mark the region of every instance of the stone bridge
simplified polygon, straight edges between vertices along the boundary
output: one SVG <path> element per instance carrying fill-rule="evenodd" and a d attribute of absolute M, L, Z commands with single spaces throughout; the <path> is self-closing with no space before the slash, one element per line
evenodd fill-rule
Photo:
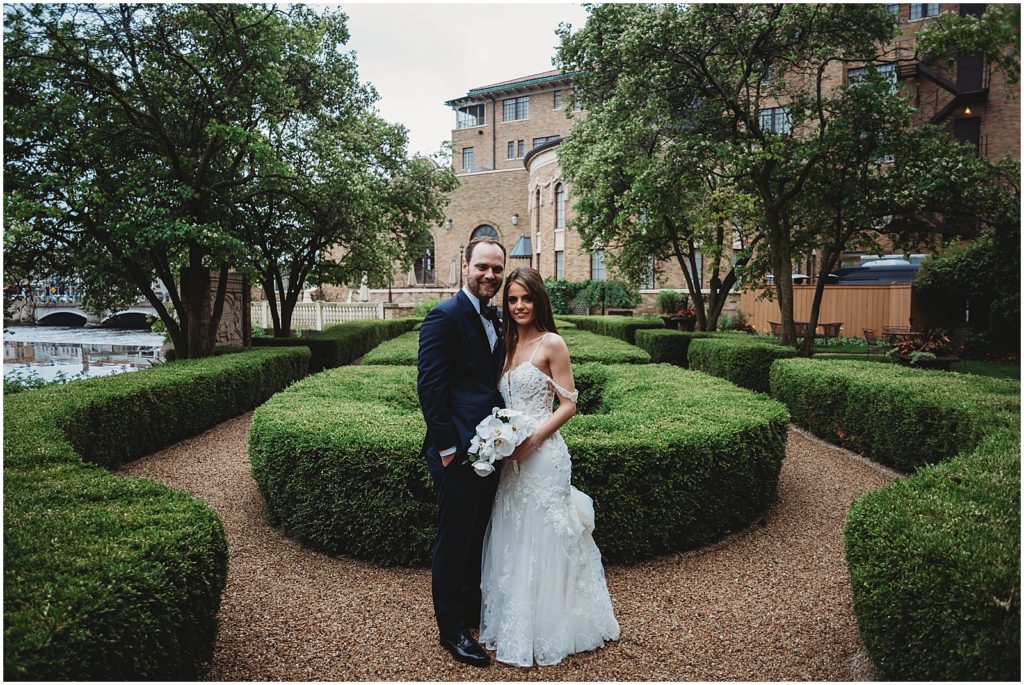
<path fill-rule="evenodd" d="M 43 325 L 82 326 L 95 326 L 125 328 L 146 328 L 147 317 L 158 318 L 156 310 L 148 304 L 135 304 L 118 311 L 106 310 L 98 314 L 84 310 L 78 302 L 62 303 L 18 300 L 10 308 L 8 314 L 15 321 L 24 323 L 33 322 Z M 172 309 L 171 304 L 166 303 L 167 308 Z"/>

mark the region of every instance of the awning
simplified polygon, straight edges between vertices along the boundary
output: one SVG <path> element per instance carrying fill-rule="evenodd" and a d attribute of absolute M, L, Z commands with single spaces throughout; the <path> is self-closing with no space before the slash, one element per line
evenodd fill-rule
<path fill-rule="evenodd" d="M 530 259 L 532 256 L 532 245 L 530 237 L 526 236 L 525 234 L 521 234 L 515 245 L 508 256 L 515 259 Z"/>

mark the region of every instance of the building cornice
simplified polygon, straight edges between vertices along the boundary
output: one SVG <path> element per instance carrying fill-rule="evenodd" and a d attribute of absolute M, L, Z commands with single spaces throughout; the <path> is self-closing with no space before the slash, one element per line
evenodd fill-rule
<path fill-rule="evenodd" d="M 541 91 L 559 86 L 571 87 L 573 74 L 556 73 L 527 76 L 516 80 L 470 89 L 465 96 L 444 102 L 446 106 L 455 108 L 470 104 L 485 102 L 500 95 L 513 95 Z"/>

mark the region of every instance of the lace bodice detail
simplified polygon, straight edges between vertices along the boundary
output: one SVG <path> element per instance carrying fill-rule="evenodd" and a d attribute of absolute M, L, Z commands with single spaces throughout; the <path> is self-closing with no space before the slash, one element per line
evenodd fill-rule
<path fill-rule="evenodd" d="M 569 391 L 559 385 L 530 361 L 525 361 L 503 375 L 498 386 L 507 408 L 523 412 L 528 415 L 542 421 L 551 414 L 556 392 L 574 404 L 578 398 L 578 391 Z"/>

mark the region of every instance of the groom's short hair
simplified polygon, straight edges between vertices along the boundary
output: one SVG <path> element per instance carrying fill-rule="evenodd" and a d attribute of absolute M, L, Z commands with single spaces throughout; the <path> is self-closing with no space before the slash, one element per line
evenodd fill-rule
<path fill-rule="evenodd" d="M 471 263 L 471 255 L 476 247 L 481 244 L 492 244 L 496 245 L 501 249 L 503 256 L 503 261 L 507 259 L 507 254 L 505 249 L 501 242 L 489 237 L 483 237 L 471 240 L 468 244 L 465 250 L 464 257 L 467 264 Z"/>

